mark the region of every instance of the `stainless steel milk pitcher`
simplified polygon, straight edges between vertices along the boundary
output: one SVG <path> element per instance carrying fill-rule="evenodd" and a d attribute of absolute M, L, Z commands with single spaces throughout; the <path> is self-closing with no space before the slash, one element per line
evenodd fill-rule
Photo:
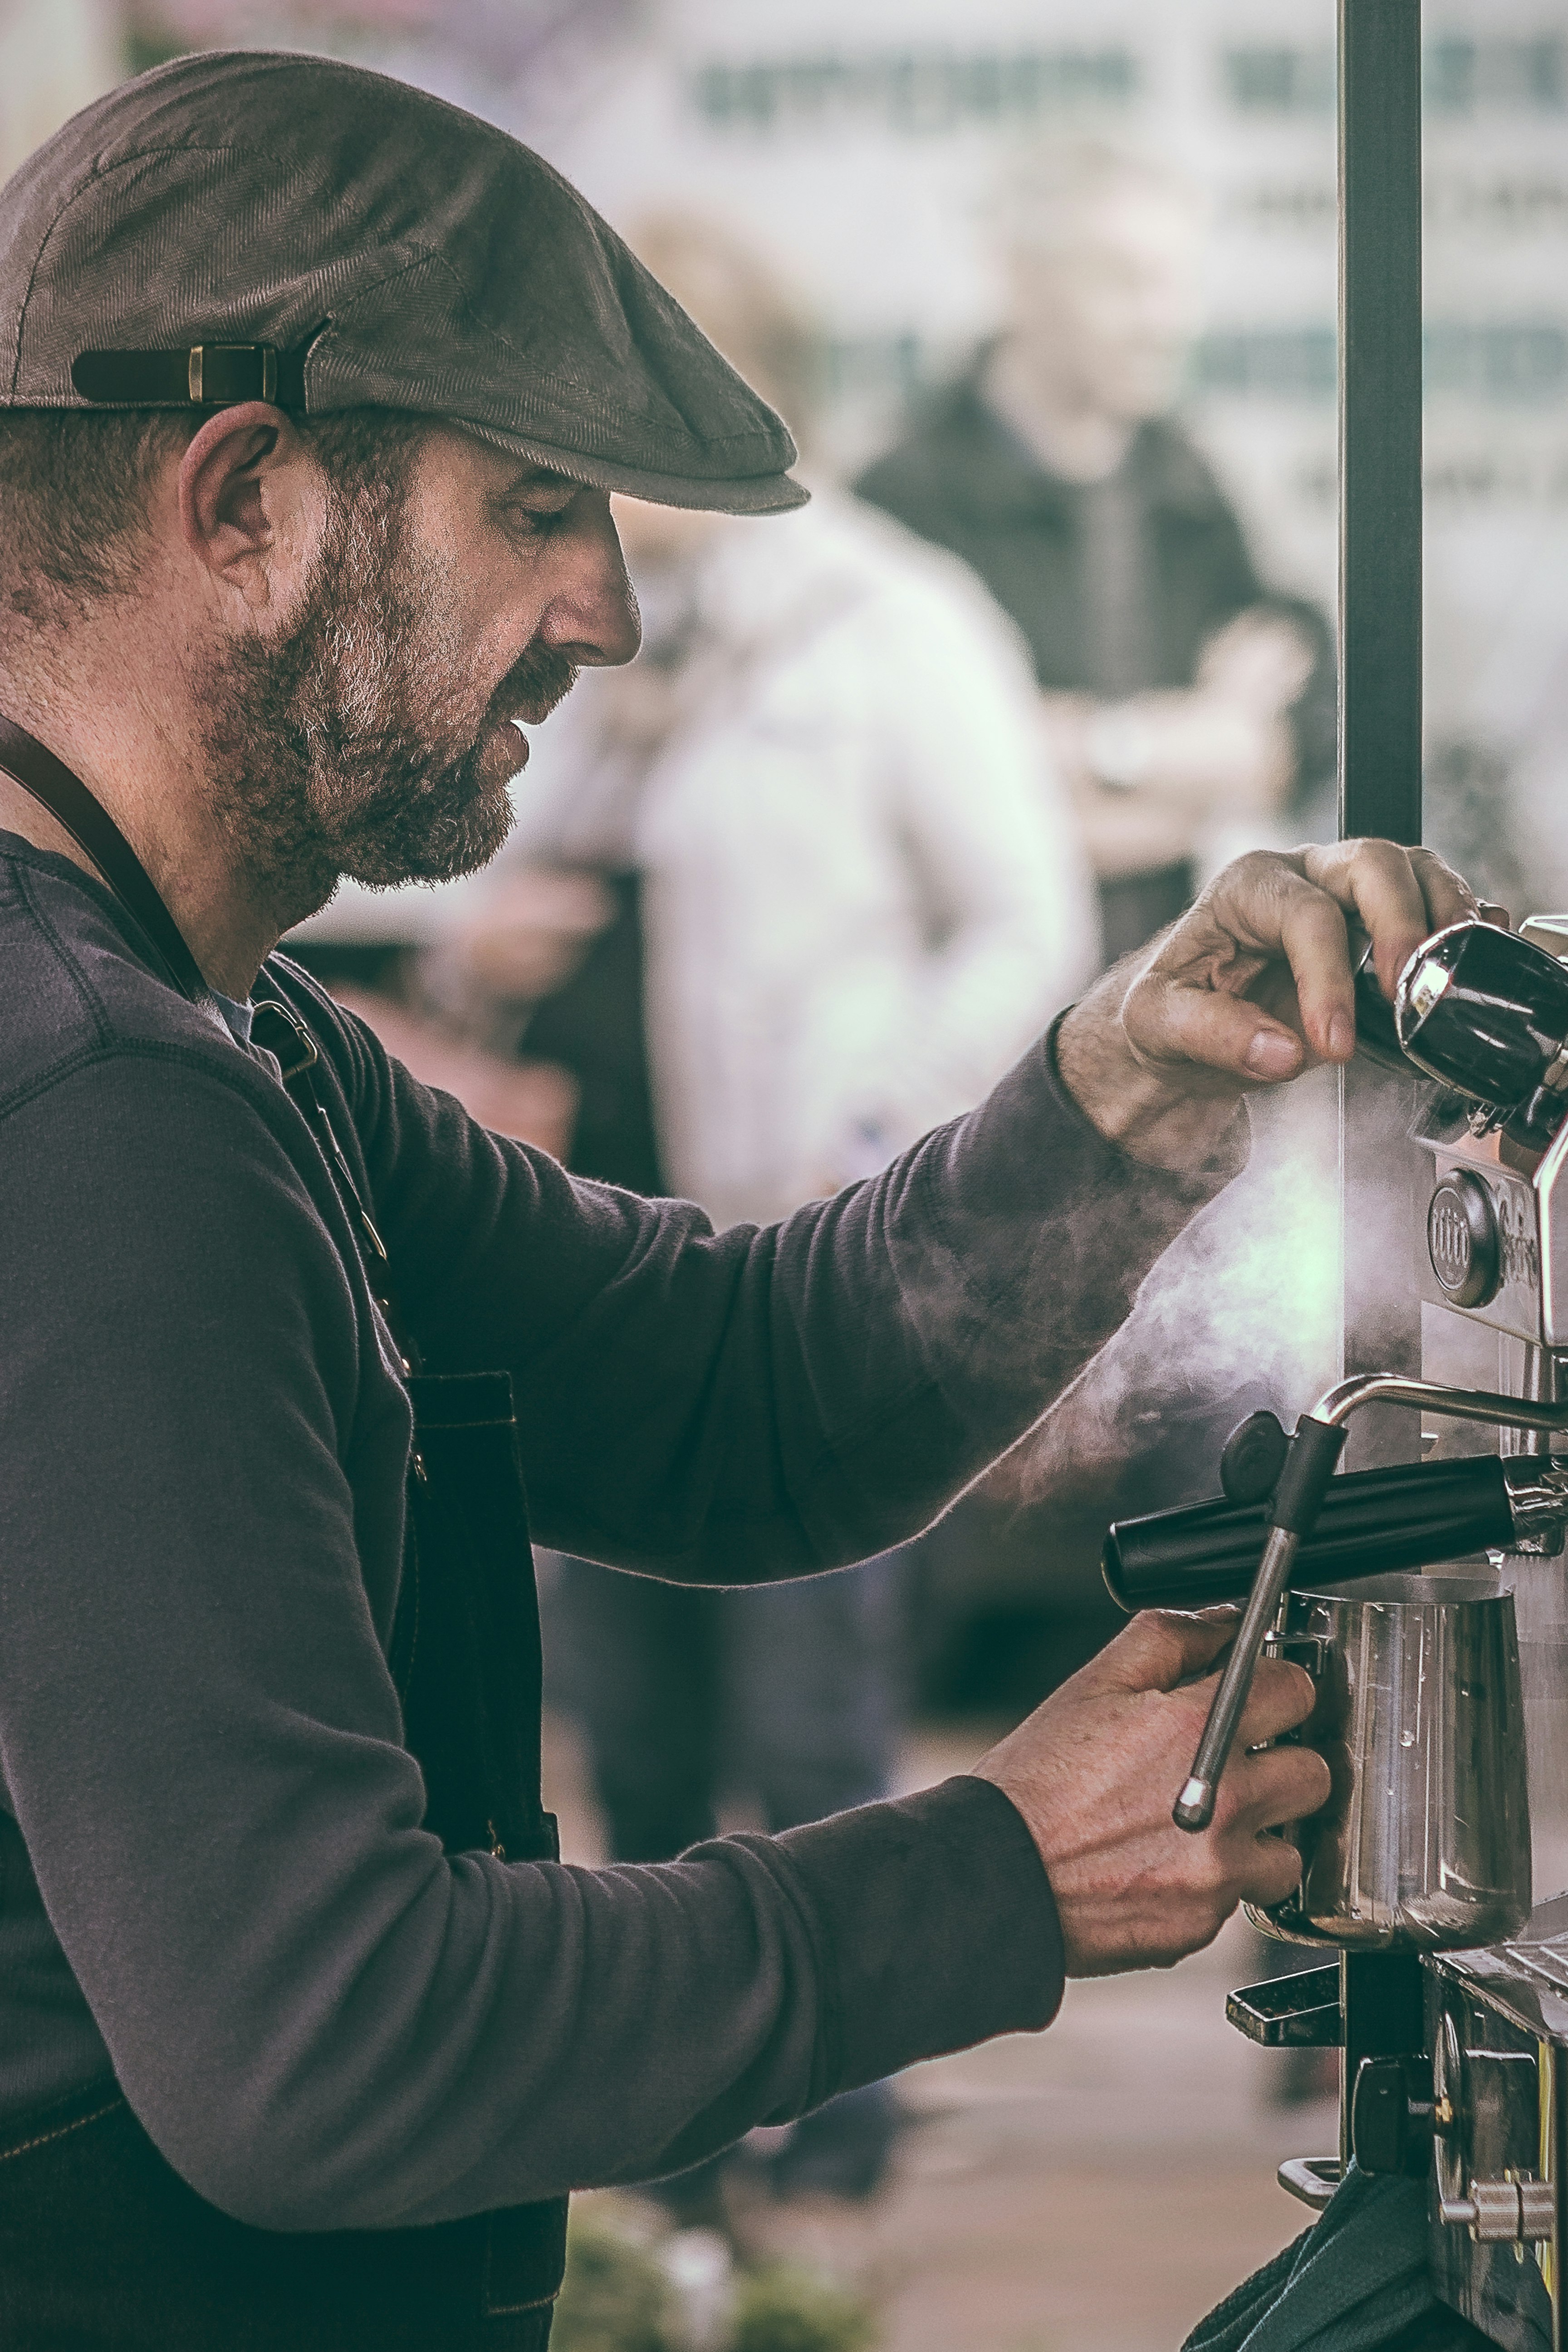
<path fill-rule="evenodd" d="M 1517 1934 L 1531 1907 L 1531 1829 L 1518 1640 L 1512 1594 L 1456 1577 L 1400 1572 L 1291 1595 L 1284 1633 L 1270 1636 L 1268 1649 L 1306 1665 L 1317 1685 L 1317 1706 L 1298 1738 L 1322 1752 L 1333 1772 L 1333 1793 L 1323 1811 L 1285 1832 L 1303 1855 L 1301 1888 L 1282 1905 L 1249 1913 L 1263 1931 L 1293 1941 L 1364 1948 L 1470 1948 Z"/>

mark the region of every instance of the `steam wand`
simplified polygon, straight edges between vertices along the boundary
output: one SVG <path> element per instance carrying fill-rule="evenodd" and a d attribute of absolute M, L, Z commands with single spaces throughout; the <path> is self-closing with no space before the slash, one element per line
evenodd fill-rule
<path fill-rule="evenodd" d="M 1376 1402 L 1425 1407 L 1437 1415 L 1556 1433 L 1568 1432 L 1568 1402 L 1529 1402 L 1500 1393 L 1453 1388 L 1390 1373 L 1376 1373 L 1346 1380 L 1326 1392 L 1312 1413 L 1300 1419 L 1275 1492 L 1270 1529 L 1239 1629 L 1188 1776 L 1172 1814 L 1177 1826 L 1195 1834 L 1207 1828 L 1212 1820 L 1218 1783 L 1230 1753 L 1265 1639 L 1278 1615 L 1301 1545 L 1311 1535 L 1346 1438 L 1345 1422 L 1364 1405 Z"/>

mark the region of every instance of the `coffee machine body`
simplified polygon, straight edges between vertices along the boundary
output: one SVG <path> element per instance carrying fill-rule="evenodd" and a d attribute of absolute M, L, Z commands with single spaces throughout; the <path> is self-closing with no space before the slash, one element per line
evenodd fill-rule
<path fill-rule="evenodd" d="M 1270 1414 L 1254 1414 L 1234 1433 L 1219 1465 L 1222 1496 L 1112 1526 L 1104 1552 L 1107 1588 L 1125 1610 L 1247 1599 L 1174 1820 L 1194 1834 L 1207 1828 L 1257 1660 L 1268 1649 L 1300 1660 L 1318 1683 L 1319 1706 L 1300 1732 L 1328 1758 L 1333 1793 L 1318 1815 L 1291 1831 L 1304 1860 L 1299 1893 L 1258 1923 L 1291 1941 L 1319 1946 L 1318 1965 L 1231 1993 L 1228 2016 L 1267 2046 L 1342 2050 L 1338 2155 L 1289 2159 L 1281 2183 L 1314 2208 L 1329 2204 L 1347 2164 L 1424 2183 L 1432 2276 L 1440 2296 L 1505 2352 L 1568 2352 L 1568 916 L 1508 932 L 1475 921 L 1450 926 L 1422 943 L 1401 973 L 1390 1011 L 1368 966 L 1357 978 L 1358 1030 L 1382 1057 L 1437 1082 L 1422 1093 L 1395 1189 L 1385 1177 L 1345 1208 L 1364 1239 L 1360 1276 L 1387 1282 L 1387 1299 L 1363 1300 L 1364 1321 L 1407 1328 L 1412 1289 L 1421 1301 L 1421 1363 L 1354 1373 L 1325 1392 L 1290 1439 Z M 1368 1406 L 1409 1415 L 1394 1461 L 1335 1475 L 1348 1420 Z"/>
<path fill-rule="evenodd" d="M 1427 1959 L 1422 2072 L 1429 2065 L 1434 2125 L 1427 2189 L 1429 2260 L 1437 2293 L 1505 2352 L 1564 2352 L 1564 2315 L 1559 2249 L 1566 2246 L 1564 2193 L 1568 2175 L 1568 1896 L 1541 1905 L 1518 1943 Z"/>
<path fill-rule="evenodd" d="M 1415 2137 L 1402 2150 L 1405 2167 L 1426 2176 L 1431 2271 L 1440 2296 L 1506 2352 L 1568 2352 L 1561 2253 L 1568 2249 L 1568 1580 L 1559 1533 L 1491 1560 L 1515 1592 L 1522 1660 L 1522 1700 L 1539 1901 L 1526 1924 L 1481 1948 L 1423 1952 L 1422 2049 L 1403 2063 Z M 1423 1311 L 1425 1375 L 1440 1379 L 1488 1374 L 1509 1395 L 1554 1403 L 1568 1397 L 1568 1120 L 1541 1154 L 1458 1095 L 1434 1092 L 1416 1119 L 1417 1192 L 1408 1223 Z M 1378 2144 L 1378 2074 L 1346 2063 L 1345 2104 L 1365 2091 L 1341 2139 L 1355 2148 L 1358 2115 L 1372 2162 L 1391 2154 Z M 1505 1455 L 1563 1454 L 1563 1438 L 1508 1428 L 1475 1439 Z M 1522 927 L 1522 938 L 1568 964 L 1568 921 L 1547 917 Z M 1347 2061 L 1355 2048 L 1354 2021 L 1346 2014 Z"/>
<path fill-rule="evenodd" d="M 1263 1646 L 1301 1660 L 1319 1681 L 1320 1706 L 1303 1734 L 1329 1758 L 1335 1792 L 1322 1814 L 1294 1832 L 1305 1864 L 1299 1895 L 1258 1923 L 1290 1939 L 1337 1949 L 1337 1960 L 1231 1994 L 1230 2021 L 1265 2044 L 1342 2048 L 1339 2156 L 1295 2158 L 1280 2167 L 1281 2185 L 1322 2209 L 1348 2163 L 1425 2183 L 1431 2275 L 1439 2296 L 1505 2352 L 1568 2352 L 1568 917 L 1541 919 L 1511 936 L 1458 925 L 1427 941 L 1402 973 L 1395 1008 L 1398 1051 L 1433 1078 L 1411 1129 L 1410 1193 L 1347 1202 L 1348 1214 L 1385 1221 L 1388 1280 L 1422 1299 L 1421 1372 L 1347 1380 L 1314 1408 L 1317 1425 L 1380 1391 L 1437 1422 L 1420 1432 L 1421 1463 L 1328 1484 L 1320 1549 L 1347 1580 L 1287 1589 Z M 1238 1511 L 1218 1501 L 1171 1517 L 1163 1555 L 1155 1519 L 1111 1532 L 1123 1581 L 1133 1568 L 1238 1541 Z M 1421 1496 L 1476 1486 L 1532 1500 L 1448 1546 L 1425 1544 Z M 1265 1590 L 1266 1550 L 1252 1591 Z"/>

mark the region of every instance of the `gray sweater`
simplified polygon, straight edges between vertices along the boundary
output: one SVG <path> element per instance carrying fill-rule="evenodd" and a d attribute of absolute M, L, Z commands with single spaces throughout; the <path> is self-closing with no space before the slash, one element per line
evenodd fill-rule
<path fill-rule="evenodd" d="M 666 2170 L 908 2063 L 1051 2019 L 1061 1991 L 1061 1948 L 1051 1893 L 1026 1826 L 1000 1792 L 972 1777 L 782 1835 L 721 1838 L 667 1865 L 596 1869 L 445 1854 L 429 1832 L 385 1658 L 400 1580 L 410 1422 L 338 1196 L 312 1136 L 269 1064 L 161 982 L 130 919 L 72 864 L 0 838 L 0 2144 L 49 2103 L 111 2073 L 159 2149 L 200 2194 L 243 2220 L 284 2230 L 421 2223 Z M 571 1179 L 549 1157 L 492 1136 L 388 1059 L 370 1034 L 279 959 L 265 982 L 305 1011 L 320 1042 L 328 1107 L 385 1237 L 430 1370 L 510 1370 L 536 1536 L 551 1545 L 665 1579 L 735 1583 L 831 1570 L 915 1531 L 1043 1411 L 1115 1325 L 1157 1251 L 1231 1170 L 1180 1181 L 1132 1167 L 1099 1138 L 1060 1090 L 1042 1044 L 975 1113 L 931 1135 L 875 1180 L 769 1228 L 714 1233 L 697 1210 Z"/>

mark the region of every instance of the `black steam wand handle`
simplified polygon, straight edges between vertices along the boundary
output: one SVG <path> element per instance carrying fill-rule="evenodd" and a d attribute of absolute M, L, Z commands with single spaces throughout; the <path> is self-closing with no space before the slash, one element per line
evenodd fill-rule
<path fill-rule="evenodd" d="M 1186 1782 L 1173 1811 L 1176 1825 L 1194 1833 L 1207 1829 L 1212 1821 L 1218 1784 L 1233 1744 L 1264 1642 L 1285 1594 L 1301 1541 L 1310 1534 L 1345 1442 L 1344 1428 L 1304 1414 L 1299 1423 L 1276 1489 L 1270 1529 L 1256 1577 Z"/>
<path fill-rule="evenodd" d="M 1375 1402 L 1422 1406 L 1438 1415 L 1558 1433 L 1568 1433 L 1568 1403 L 1529 1401 L 1497 1392 L 1469 1391 L 1387 1373 L 1359 1376 L 1342 1382 L 1321 1400 L 1315 1414 L 1301 1419 L 1276 1491 L 1270 1533 L 1189 1775 L 1172 1813 L 1177 1827 L 1197 1833 L 1209 1827 L 1219 1780 L 1228 1759 L 1263 1644 L 1286 1591 L 1300 1544 L 1310 1534 L 1344 1443 L 1343 1424 L 1359 1407 Z"/>

